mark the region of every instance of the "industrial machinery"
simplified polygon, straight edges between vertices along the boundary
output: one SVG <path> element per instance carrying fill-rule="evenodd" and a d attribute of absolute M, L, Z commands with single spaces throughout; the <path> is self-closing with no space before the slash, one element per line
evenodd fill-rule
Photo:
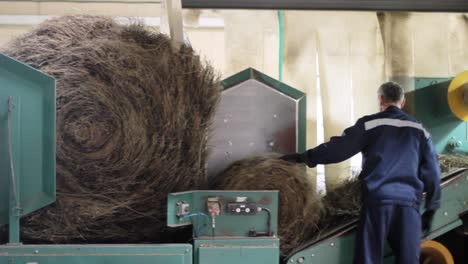
<path fill-rule="evenodd" d="M 55 82 L 52 78 L 10 58 L 0 55 L 0 225 L 8 224 L 9 243 L 0 247 L 0 264 L 13 263 L 31 264 L 46 263 L 196 263 L 204 264 L 215 263 L 290 263 L 351 263 L 353 251 L 353 239 L 356 220 L 337 226 L 304 243 L 289 255 L 281 259 L 279 251 L 280 241 L 277 235 L 278 195 L 277 191 L 192 191 L 169 194 L 167 202 L 167 224 L 172 227 L 193 225 L 193 244 L 85 245 L 24 245 L 20 243 L 19 234 L 20 229 L 19 220 L 21 216 L 32 212 L 53 202 L 55 197 Z M 210 145 L 215 148 L 208 162 L 208 171 L 212 175 L 226 167 L 230 162 L 254 153 L 269 151 L 288 152 L 305 150 L 305 95 L 298 91 L 253 69 L 248 69 L 222 82 L 225 88 L 220 108 L 215 119 L 215 131 Z M 415 79 L 417 90 L 412 95 L 414 114 L 426 124 L 433 134 L 438 150 L 444 152 L 466 153 L 468 144 L 466 123 L 454 117 L 461 111 L 463 121 L 467 116 L 460 107 L 460 100 L 464 104 L 466 77 L 464 72 L 461 79 Z M 468 169 L 458 169 L 443 176 L 441 209 L 437 211 L 431 232 L 425 235 L 423 241 L 433 239 L 462 226 L 468 210 Z M 448 90 L 448 101 L 457 100 L 455 111 L 450 111 L 446 99 Z M 429 244 L 426 248 L 435 252 L 434 256 L 442 252 Z M 387 249 L 386 262 L 391 263 L 393 254 Z M 266 97 L 269 101 L 268 108 L 258 102 Z M 242 128 L 241 132 L 233 133 L 233 128 Z"/>
<path fill-rule="evenodd" d="M 8 243 L 0 246 L 0 264 L 13 263 L 142 263 L 210 263 L 217 262 L 221 256 L 226 263 L 238 263 L 242 261 L 270 264 L 279 262 L 279 240 L 277 236 L 278 202 L 278 191 L 195 191 L 171 194 L 168 198 L 168 226 L 175 226 L 193 225 L 194 244 L 190 244 L 82 245 L 23 245 L 20 240 L 20 218 L 55 201 L 55 116 L 56 112 L 55 83 L 54 79 L 26 65 L 0 54 L 0 214 L 0 226 L 8 224 Z M 296 117 L 296 105 L 286 105 L 293 110 L 287 119 Z M 279 142 L 276 135 L 272 135 L 271 142 Z M 268 77 L 265 82 L 278 82 Z M 251 147 L 259 148 L 261 142 L 253 140 L 259 144 Z M 260 89 L 271 89 L 264 84 Z M 296 91 L 296 96 L 303 97 Z M 286 128 L 292 125 L 287 123 Z"/>

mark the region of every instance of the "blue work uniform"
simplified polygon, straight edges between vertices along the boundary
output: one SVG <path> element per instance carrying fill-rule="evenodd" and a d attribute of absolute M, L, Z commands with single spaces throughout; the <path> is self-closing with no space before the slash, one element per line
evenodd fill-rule
<path fill-rule="evenodd" d="M 327 164 L 341 162 L 360 152 L 363 154 L 362 171 L 359 177 L 362 183 L 362 198 L 363 204 L 356 237 L 354 263 L 359 264 L 377 264 L 383 262 L 384 244 L 387 239 L 396 256 L 398 264 L 419 264 L 421 228 L 421 219 L 419 211 L 424 192 L 426 192 L 426 201 L 425 206 L 427 210 L 434 210 L 440 207 L 440 170 L 436 153 L 429 134 L 418 121 L 395 106 L 390 106 L 380 113 L 363 117 L 357 121 L 355 125 L 346 129 L 340 137 L 332 137 L 329 141 L 303 153 L 302 158 L 309 167 L 314 167 L 318 164 Z"/>

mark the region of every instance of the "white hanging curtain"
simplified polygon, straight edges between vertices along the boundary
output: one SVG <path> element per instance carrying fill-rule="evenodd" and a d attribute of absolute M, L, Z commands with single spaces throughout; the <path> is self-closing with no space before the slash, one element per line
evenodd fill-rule
<path fill-rule="evenodd" d="M 284 11 L 284 56 L 283 81 L 295 88 L 300 90 L 306 94 L 307 98 L 307 108 L 306 113 L 307 117 L 306 128 L 307 133 L 306 140 L 306 148 L 308 149 L 317 146 L 317 92 L 316 88 L 317 80 L 317 69 L 316 65 L 317 47 L 315 24 L 303 23 L 309 19 L 311 12 L 305 11 Z M 317 182 L 316 169 L 309 169 L 308 172 L 310 179 L 316 189 Z"/>
<path fill-rule="evenodd" d="M 378 20 L 376 14 L 371 12 L 313 12 L 308 22 L 314 24 L 317 34 L 317 41 L 323 106 L 325 141 L 329 140 L 332 136 L 341 135 L 344 129 L 354 124 L 359 117 L 377 112 L 378 108 L 376 92 L 377 88 L 384 80 L 384 58 L 383 45 Z M 349 178 L 351 174 L 350 160 L 335 164 L 327 165 L 325 171 L 327 189 L 333 188 L 342 181 Z"/>
<path fill-rule="evenodd" d="M 263 72 L 273 77 L 278 77 L 278 48 L 279 50 L 277 12 L 275 11 L 234 10 L 223 10 L 222 14 L 224 18 L 225 26 L 225 59 L 226 63 L 223 72 L 225 76 L 229 76 L 247 68 L 251 67 Z"/>
<path fill-rule="evenodd" d="M 443 13 L 383 13 L 380 18 L 385 40 L 386 61 L 387 73 L 389 79 L 402 83 L 408 91 L 414 90 L 414 77 L 451 77 L 468 68 L 468 52 L 466 48 L 466 44 L 468 40 L 468 28 L 467 17 L 465 14 Z"/>
<path fill-rule="evenodd" d="M 371 12 L 335 12 L 285 11 L 285 32 L 284 81 L 302 90 L 308 95 L 307 108 L 307 148 L 313 148 L 318 144 L 317 139 L 317 117 L 323 113 L 325 141 L 329 140 L 330 136 L 340 135 L 346 127 L 351 126 L 360 117 L 367 114 L 375 113 L 378 109 L 376 98 L 376 90 L 385 78 L 383 43 L 376 14 Z M 350 176 L 350 161 L 326 166 L 325 174 L 327 188 L 333 188 L 337 184 Z M 317 84 L 317 71 L 320 75 L 320 87 L 322 98 L 323 107 L 318 113 L 316 108 Z M 312 169 L 311 173 L 313 181 L 321 181 L 315 177 L 316 171 Z M 317 55 L 319 59 L 318 66 L 316 62 Z"/>

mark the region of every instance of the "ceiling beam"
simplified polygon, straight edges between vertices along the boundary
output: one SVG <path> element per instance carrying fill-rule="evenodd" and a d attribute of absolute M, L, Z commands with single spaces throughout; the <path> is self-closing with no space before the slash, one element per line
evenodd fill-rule
<path fill-rule="evenodd" d="M 373 11 L 411 11 L 434 12 L 468 12 L 468 0 L 182 0 L 183 8 L 203 8 L 226 9 L 287 9 L 310 10 L 350 10 Z"/>

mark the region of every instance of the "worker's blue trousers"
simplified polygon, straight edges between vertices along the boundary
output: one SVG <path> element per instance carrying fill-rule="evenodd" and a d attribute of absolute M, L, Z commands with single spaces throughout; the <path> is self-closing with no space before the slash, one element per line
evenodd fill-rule
<path fill-rule="evenodd" d="M 382 204 L 378 205 L 364 205 L 362 209 L 355 242 L 355 247 L 354 264 L 379 264 L 383 263 L 385 241 L 388 241 L 395 255 L 397 264 L 419 264 L 421 233 L 421 220 L 419 212 L 419 206 L 411 205 Z"/>

